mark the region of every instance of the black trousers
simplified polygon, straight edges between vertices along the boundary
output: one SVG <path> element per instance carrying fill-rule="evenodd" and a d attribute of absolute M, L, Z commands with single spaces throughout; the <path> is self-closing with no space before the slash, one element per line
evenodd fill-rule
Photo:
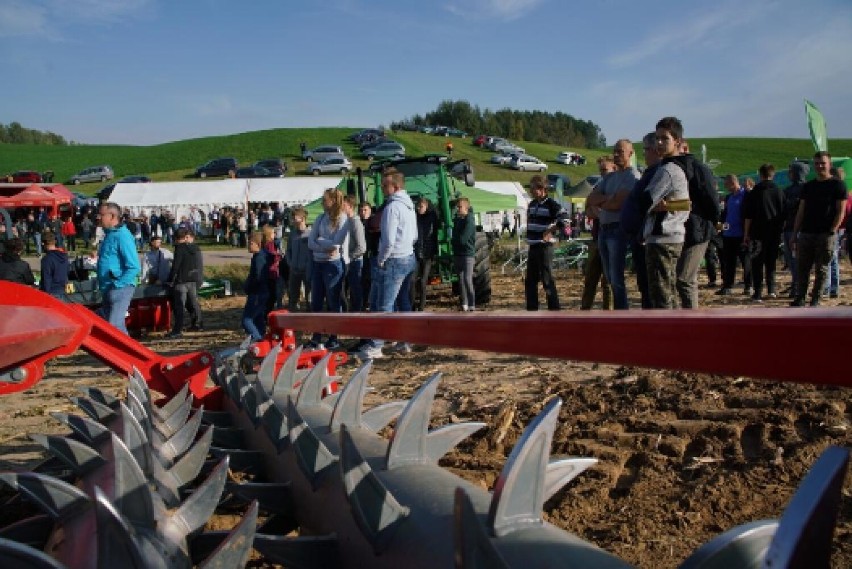
<path fill-rule="evenodd" d="M 539 309 L 538 284 L 540 282 L 545 291 L 548 310 L 559 310 L 560 306 L 556 287 L 552 275 L 553 246 L 549 244 L 532 244 L 529 249 L 525 286 L 526 307 L 527 311 L 535 311 Z"/>
<path fill-rule="evenodd" d="M 752 282 L 752 269 L 751 260 L 748 254 L 742 250 L 743 237 L 723 237 L 722 260 L 722 288 L 733 288 L 735 283 L 738 264 L 742 264 L 743 268 L 743 278 L 745 288 L 751 288 Z"/>
<path fill-rule="evenodd" d="M 772 232 L 774 233 L 767 235 L 762 235 L 759 240 L 761 244 L 759 252 L 752 260 L 753 275 L 752 276 L 755 295 L 759 295 L 763 293 L 764 276 L 766 284 L 766 291 L 771 294 L 775 292 L 775 275 L 780 246 L 781 234 Z"/>

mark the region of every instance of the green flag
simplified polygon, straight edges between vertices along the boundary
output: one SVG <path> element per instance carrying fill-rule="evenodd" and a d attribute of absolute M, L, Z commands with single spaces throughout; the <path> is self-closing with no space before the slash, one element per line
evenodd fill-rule
<path fill-rule="evenodd" d="M 812 141 L 816 151 L 827 151 L 827 137 L 826 124 L 822 114 L 813 103 L 805 99 L 805 109 Z"/>

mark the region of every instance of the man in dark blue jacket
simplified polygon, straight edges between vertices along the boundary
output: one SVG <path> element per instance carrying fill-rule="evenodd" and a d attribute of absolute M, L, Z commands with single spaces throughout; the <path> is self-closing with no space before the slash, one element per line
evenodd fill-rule
<path fill-rule="evenodd" d="M 57 247 L 57 236 L 51 232 L 45 232 L 42 238 L 45 254 L 41 260 L 40 266 L 41 276 L 39 286 L 41 290 L 61 300 L 66 301 L 66 286 L 68 282 L 69 264 L 67 253 L 61 248 Z"/>

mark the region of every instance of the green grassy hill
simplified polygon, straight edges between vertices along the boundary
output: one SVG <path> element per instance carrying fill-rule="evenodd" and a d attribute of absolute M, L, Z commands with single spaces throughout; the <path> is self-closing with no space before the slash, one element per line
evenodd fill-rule
<path fill-rule="evenodd" d="M 246 165 L 263 158 L 282 157 L 290 167 L 289 175 L 303 175 L 307 164 L 299 157 L 299 142 L 305 141 L 309 148 L 321 144 L 341 143 L 356 165 L 366 166 L 367 162 L 358 155 L 357 148 L 344 139 L 356 128 L 275 129 L 179 141 L 151 146 L 104 145 L 54 146 L 18 145 L 0 145 L 0 174 L 21 169 L 52 170 L 56 173 L 55 181 L 64 181 L 83 168 L 101 164 L 110 164 L 119 177 L 132 174 L 147 174 L 157 181 L 181 180 L 191 176 L 195 168 L 210 159 L 222 156 L 233 156 Z M 746 138 L 690 138 L 692 151 L 699 155 L 702 143 L 707 145 L 708 158 L 721 160 L 722 164 L 715 170 L 717 174 L 754 172 L 763 162 L 771 162 L 781 170 L 795 157 L 809 157 L 814 153 L 810 141 L 804 139 Z M 444 151 L 445 143 L 451 139 L 454 144 L 454 157 L 471 159 L 477 179 L 527 182 L 531 174 L 489 164 L 491 152 L 472 145 L 471 138 L 459 139 L 409 132 L 396 132 L 391 136 L 404 145 L 410 155 Z M 566 174 L 575 182 L 590 174 L 596 174 L 595 159 L 611 150 L 592 150 L 521 141 L 516 141 L 530 153 L 547 162 L 550 172 Z M 589 158 L 585 166 L 566 166 L 554 163 L 555 155 L 564 150 L 579 152 Z M 835 156 L 852 156 L 852 139 L 834 139 L 829 141 L 829 147 Z M 94 194 L 101 184 L 86 184 L 79 187 L 83 193 Z M 636 146 L 641 163 L 641 144 Z"/>

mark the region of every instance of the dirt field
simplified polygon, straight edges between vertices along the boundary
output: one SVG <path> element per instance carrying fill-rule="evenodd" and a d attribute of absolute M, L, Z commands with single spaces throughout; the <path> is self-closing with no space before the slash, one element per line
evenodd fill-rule
<path fill-rule="evenodd" d="M 490 489 L 520 433 L 550 396 L 562 397 L 561 423 L 554 440 L 553 455 L 594 456 L 601 461 L 545 504 L 548 520 L 642 567 L 674 567 L 702 542 L 741 523 L 780 516 L 794 489 L 824 448 L 831 444 L 852 446 L 852 390 L 809 386 L 576 362 L 419 347 L 412 354 L 392 356 L 375 362 L 368 404 L 407 398 L 436 370 L 443 374 L 434 410 L 434 425 L 467 420 L 483 421 L 491 425 L 442 460 L 444 466 Z M 79 385 L 96 385 L 118 394 L 124 382 L 92 358 L 82 353 L 52 363 L 44 380 L 33 391 L 0 399 L 0 469 L 23 468 L 39 456 L 37 447 L 27 443 L 27 432 L 63 432 L 48 412 L 73 409 L 67 399 Z M 243 337 L 238 327 L 243 298 L 204 301 L 206 332 L 186 334 L 179 343 L 166 341 L 158 334 L 144 339 L 144 344 L 161 353 L 179 353 L 195 349 L 217 349 L 238 343 Z M 835 537 L 834 567 L 852 567 L 852 477 L 847 476 L 841 507 L 841 522 Z M 520 310 L 524 306 L 521 275 L 499 276 L 499 266 L 494 279 L 494 301 L 488 310 Z M 576 270 L 559 274 L 559 288 L 564 307 L 577 309 L 582 280 Z M 704 306 L 741 306 L 746 310 L 762 310 L 741 296 L 715 297 L 710 289 L 701 289 Z M 852 306 L 852 267 L 845 261 L 842 297 L 825 304 Z M 428 302 L 432 310 L 452 310 L 453 300 L 436 288 Z M 759 349 L 785 349 L 791 345 L 787 341 L 765 346 L 754 340 Z M 767 300 L 762 306 L 785 306 L 788 299 Z M 635 290 L 630 290 L 632 303 L 639 301 Z"/>

